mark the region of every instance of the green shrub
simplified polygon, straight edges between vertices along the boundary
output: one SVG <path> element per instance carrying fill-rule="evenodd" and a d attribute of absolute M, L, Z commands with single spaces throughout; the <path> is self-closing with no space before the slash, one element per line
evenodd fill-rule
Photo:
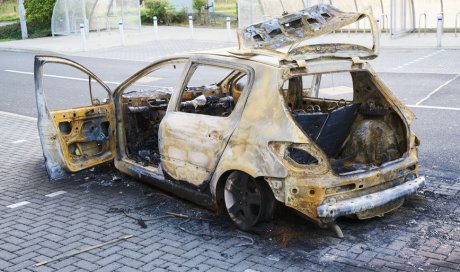
<path fill-rule="evenodd" d="M 172 18 L 172 22 L 175 23 L 181 24 L 187 22 L 188 18 L 188 13 L 186 8 L 183 8 L 181 11 L 175 12 Z"/>
<path fill-rule="evenodd" d="M 207 6 L 207 1 L 205 0 L 193 0 L 192 6 L 194 10 L 198 13 L 198 17 L 201 17 L 202 9 Z"/>
<path fill-rule="evenodd" d="M 51 24 L 52 13 L 56 0 L 24 0 L 24 6 L 26 10 L 26 16 L 28 21 L 31 21 L 36 22 L 40 24 Z"/>
<path fill-rule="evenodd" d="M 147 15 L 147 11 L 145 10 L 141 10 L 141 24 L 151 24 L 153 23 L 153 19 Z"/>
<path fill-rule="evenodd" d="M 28 30 L 28 34 L 29 38 L 35 38 L 47 36 L 51 35 L 50 25 L 42 23 L 34 22 L 28 22 L 27 24 Z M 0 27 L 0 40 L 14 40 L 21 39 L 21 28 L 19 22 L 14 24 L 8 25 Z"/>
<path fill-rule="evenodd" d="M 151 18 L 155 15 L 158 19 L 159 24 L 169 24 L 171 21 L 174 11 L 174 7 L 170 4 L 168 0 L 148 0 L 145 2 L 146 12 L 146 16 Z"/>

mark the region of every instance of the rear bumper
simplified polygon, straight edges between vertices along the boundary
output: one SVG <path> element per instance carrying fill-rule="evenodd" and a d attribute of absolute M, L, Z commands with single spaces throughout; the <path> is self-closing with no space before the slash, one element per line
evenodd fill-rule
<path fill-rule="evenodd" d="M 317 213 L 319 218 L 336 218 L 342 216 L 354 214 L 362 212 L 376 208 L 405 197 L 412 194 L 425 185 L 425 178 L 422 176 L 410 181 L 408 181 L 402 184 L 385 190 L 370 194 L 329 204 L 323 204 L 317 207 Z"/>

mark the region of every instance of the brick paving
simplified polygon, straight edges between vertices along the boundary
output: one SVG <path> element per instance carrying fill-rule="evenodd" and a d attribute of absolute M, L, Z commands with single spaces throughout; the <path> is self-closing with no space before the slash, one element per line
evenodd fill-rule
<path fill-rule="evenodd" d="M 332 232 L 318 228 L 287 211 L 277 215 L 275 221 L 258 234 L 248 234 L 235 229 L 226 217 L 216 217 L 213 213 L 125 177 L 107 166 L 75 175 L 65 182 L 50 183 L 47 178 L 37 132 L 35 120 L 0 113 L 0 221 L 0 271 L 251 271 L 459 271 L 460 265 L 460 180 L 431 176 L 427 190 L 408 199 L 401 209 L 382 218 L 360 221 L 345 219 L 338 221 L 345 234 L 345 239 L 335 238 Z M 133 238 L 113 244 L 36 268 L 34 264 L 74 250 L 108 241 L 132 233 Z M 211 221 L 186 221 L 176 218 L 156 218 L 164 215 L 168 211 L 210 219 Z M 119 208 L 128 209 L 128 215 L 144 218 L 147 228 L 143 229 L 132 219 L 119 212 Z M 24 201 L 30 202 L 22 206 L 11 208 L 6 207 Z M 65 190 L 53 197 L 46 195 Z M 208 234 L 202 237 L 188 232 Z"/>

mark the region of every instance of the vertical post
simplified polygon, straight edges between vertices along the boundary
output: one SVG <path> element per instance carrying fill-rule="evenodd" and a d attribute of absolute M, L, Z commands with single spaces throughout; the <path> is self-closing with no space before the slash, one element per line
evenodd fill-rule
<path fill-rule="evenodd" d="M 250 23 L 253 24 L 254 24 L 254 1 L 250 1 L 251 5 L 250 3 Z"/>
<path fill-rule="evenodd" d="M 395 28 L 395 22 L 394 24 L 395 16 L 395 0 L 391 0 L 390 5 L 390 38 L 392 39 L 394 38 Z"/>
<path fill-rule="evenodd" d="M 456 15 L 455 24 L 455 37 L 457 37 L 457 33 L 458 23 L 458 18 L 460 14 L 460 13 L 459 11 Z"/>
<path fill-rule="evenodd" d="M 27 39 L 28 37 L 27 27 L 26 22 L 26 16 L 25 9 L 23 4 L 23 0 L 18 0 L 19 12 L 20 22 L 22 39 Z"/>
<path fill-rule="evenodd" d="M 142 22 L 141 21 L 141 6 L 139 5 L 137 5 L 137 13 L 136 15 L 138 19 L 138 30 L 141 31 Z M 145 7 L 145 1 L 142 1 L 142 5 L 144 9 Z"/>
<path fill-rule="evenodd" d="M 99 22 L 100 17 L 98 15 L 96 18 L 96 25 L 98 35 L 100 32 L 100 20 Z"/>
<path fill-rule="evenodd" d="M 443 16 L 440 14 L 439 13 L 437 20 L 437 46 L 438 48 L 442 47 L 442 43 L 443 27 Z"/>
<path fill-rule="evenodd" d="M 153 18 L 154 34 L 155 40 L 158 40 L 158 19 L 155 15 Z"/>
<path fill-rule="evenodd" d="M 309 0 L 304 0 L 302 1 L 303 3 L 304 8 L 308 8 L 309 6 L 309 2 L 308 4 Z"/>
<path fill-rule="evenodd" d="M 83 51 L 87 51 L 87 47 L 86 36 L 85 24 L 84 23 L 80 23 L 80 32 L 82 40 Z"/>
<path fill-rule="evenodd" d="M 111 27 L 108 15 L 106 15 L 106 29 L 109 33 L 110 31 L 110 29 Z"/>
<path fill-rule="evenodd" d="M 231 39 L 231 21 L 230 17 L 227 17 L 226 19 L 227 35 L 227 40 L 230 41 Z"/>
<path fill-rule="evenodd" d="M 444 1 L 442 0 L 440 0 L 441 8 L 441 14 L 443 17 L 444 18 L 444 13 L 445 15 L 444 10 Z M 444 20 L 443 21 L 443 29 L 444 27 Z"/>
<path fill-rule="evenodd" d="M 194 33 L 193 20 L 193 16 L 190 15 L 189 18 L 189 26 L 191 38 L 192 40 L 194 37 Z"/>
<path fill-rule="evenodd" d="M 236 8 L 237 13 L 238 25 L 240 27 L 242 27 L 243 24 L 242 23 L 241 8 L 240 1 L 237 1 L 236 5 L 237 9 Z"/>
<path fill-rule="evenodd" d="M 68 0 L 65 0 L 64 2 L 65 8 L 65 12 L 66 16 L 65 14 L 66 28 L 67 34 L 69 34 L 69 36 L 72 31 L 70 23 L 70 18 L 68 6 Z M 74 32 L 74 34 L 78 34 L 76 33 Z M 54 28 L 53 31 L 54 33 Z"/>
<path fill-rule="evenodd" d="M 125 42 L 124 31 L 123 22 L 121 19 L 118 24 L 120 33 L 121 43 L 122 46 L 125 46 Z"/>
<path fill-rule="evenodd" d="M 84 30 L 87 32 L 84 34 L 89 34 L 89 30 L 90 26 L 89 27 L 89 22 L 86 16 L 86 3 L 85 1 L 81 1 L 81 9 L 83 18 L 83 22 L 85 26 Z"/>
<path fill-rule="evenodd" d="M 125 1 L 121 0 L 121 21 L 124 21 L 124 2 Z"/>
<path fill-rule="evenodd" d="M 356 23 L 356 29 L 355 33 L 359 33 L 358 32 L 360 28 L 360 23 L 358 20 Z M 354 0 L 355 11 L 358 12 L 359 8 L 358 7 L 357 0 Z"/>

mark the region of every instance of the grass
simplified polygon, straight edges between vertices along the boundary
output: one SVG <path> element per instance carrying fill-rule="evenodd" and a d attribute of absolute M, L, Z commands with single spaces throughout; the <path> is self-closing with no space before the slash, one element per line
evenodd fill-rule
<path fill-rule="evenodd" d="M 0 21 L 12 21 L 17 20 L 19 19 L 18 14 L 18 9 L 17 5 L 18 1 L 16 0 L 3 0 L 5 1 L 0 4 Z"/>
<path fill-rule="evenodd" d="M 4 0 L 0 5 L 0 21 L 19 21 L 18 14 L 17 0 Z M 51 36 L 50 23 L 39 23 L 35 22 L 27 21 L 27 25 L 28 35 L 29 38 L 35 38 L 49 36 Z M 0 41 L 5 41 L 16 40 L 21 39 L 21 30 L 19 22 L 10 25 L 0 26 Z"/>
<path fill-rule="evenodd" d="M 215 12 L 218 13 L 222 13 L 228 16 L 236 18 L 237 16 L 237 0 L 218 0 L 220 1 L 215 1 Z"/>

